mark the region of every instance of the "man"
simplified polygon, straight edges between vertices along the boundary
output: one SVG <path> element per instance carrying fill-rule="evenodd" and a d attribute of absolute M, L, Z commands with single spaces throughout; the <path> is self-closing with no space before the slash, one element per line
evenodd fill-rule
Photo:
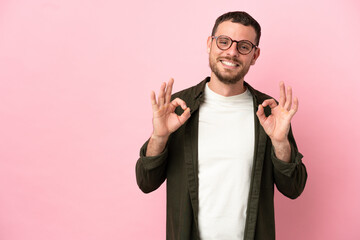
<path fill-rule="evenodd" d="M 171 96 L 173 80 L 162 84 L 157 99 L 154 92 L 150 95 L 153 111 L 153 132 L 150 138 L 141 149 L 139 159 L 136 165 L 137 182 L 141 190 L 146 193 L 154 191 L 167 179 L 167 239 L 202 239 L 206 240 L 241 239 L 275 239 L 274 206 L 273 197 L 275 184 L 280 192 L 292 199 L 297 198 L 303 191 L 308 176 L 291 131 L 290 123 L 299 106 L 297 98 L 292 99 L 292 91 L 290 87 L 285 90 L 284 83 L 280 83 L 280 93 L 279 104 L 272 98 L 252 88 L 244 79 L 251 65 L 254 65 L 260 54 L 259 43 L 261 33 L 260 24 L 245 12 L 229 12 L 216 19 L 212 34 L 207 41 L 211 76 L 195 86 L 177 93 Z"/>

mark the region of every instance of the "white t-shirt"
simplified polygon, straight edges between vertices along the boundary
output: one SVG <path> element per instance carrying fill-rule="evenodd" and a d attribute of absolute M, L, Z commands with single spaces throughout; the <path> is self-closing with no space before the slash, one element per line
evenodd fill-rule
<path fill-rule="evenodd" d="M 206 84 L 204 99 L 200 106 L 199 119 L 199 138 L 198 142 L 199 180 L 199 227 L 200 235 L 202 240 L 228 240 L 243 239 L 245 226 L 247 205 L 251 179 L 254 149 L 254 112 L 253 99 L 251 94 L 248 89 L 243 93 L 239 95 L 229 97 L 225 97 L 214 92 Z"/>

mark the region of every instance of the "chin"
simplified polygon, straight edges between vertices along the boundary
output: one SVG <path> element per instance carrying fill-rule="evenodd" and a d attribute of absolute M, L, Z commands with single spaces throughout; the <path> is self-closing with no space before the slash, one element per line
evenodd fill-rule
<path fill-rule="evenodd" d="M 223 74 L 216 71 L 214 71 L 215 76 L 217 77 L 219 81 L 225 84 L 226 84 L 230 85 L 235 84 L 242 80 L 244 76 L 242 72 L 238 72 L 237 74 Z"/>
<path fill-rule="evenodd" d="M 241 78 L 226 78 L 217 76 L 217 77 L 219 80 L 220 81 L 225 84 L 230 85 L 236 84 L 237 82 L 241 81 Z"/>

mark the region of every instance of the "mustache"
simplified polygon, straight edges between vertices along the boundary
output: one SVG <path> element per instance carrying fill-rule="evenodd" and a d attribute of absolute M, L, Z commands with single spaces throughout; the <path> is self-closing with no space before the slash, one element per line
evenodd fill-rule
<path fill-rule="evenodd" d="M 227 57 L 229 56 L 225 57 L 218 57 L 217 59 L 218 61 L 223 60 L 227 60 L 238 64 L 241 65 L 241 63 L 237 58 L 233 57 Z"/>

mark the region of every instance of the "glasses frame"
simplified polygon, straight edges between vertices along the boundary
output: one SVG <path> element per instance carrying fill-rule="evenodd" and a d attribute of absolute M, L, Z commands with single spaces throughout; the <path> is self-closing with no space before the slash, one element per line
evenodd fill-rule
<path fill-rule="evenodd" d="M 237 44 L 236 47 L 237 51 L 241 54 L 244 55 L 248 55 L 254 48 L 257 49 L 258 47 L 258 45 L 253 44 L 251 41 L 247 40 L 243 40 L 237 41 L 232 39 L 228 36 L 224 35 L 220 35 L 218 36 L 210 36 L 213 37 L 211 38 L 216 40 L 216 44 L 218 48 L 224 51 L 229 49 L 230 47 L 231 49 L 232 44 L 235 42 Z M 228 48 L 224 48 L 219 47 L 217 39 L 221 37 L 225 37 L 229 39 L 230 39 L 231 43 Z M 238 48 L 239 44 L 239 43 L 243 43 L 244 42 L 251 44 L 252 48 L 251 49 L 248 53 L 244 53 L 246 54 L 240 52 Z"/>

